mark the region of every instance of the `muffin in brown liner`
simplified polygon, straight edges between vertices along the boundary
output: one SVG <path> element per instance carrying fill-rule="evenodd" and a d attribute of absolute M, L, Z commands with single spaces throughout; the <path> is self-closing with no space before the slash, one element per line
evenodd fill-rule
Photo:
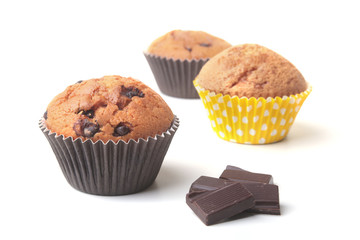
<path fill-rule="evenodd" d="M 203 31 L 183 30 L 176 29 L 178 30 L 173 30 L 155 39 L 144 53 L 159 87 L 162 92 L 167 95 L 180 98 L 200 98 L 192 83 L 204 64 L 211 58 L 232 45 L 220 38 L 212 35 Z"/>
<path fill-rule="evenodd" d="M 150 186 L 156 178 L 173 137 L 179 125 L 179 119 L 175 116 L 171 126 L 167 131 L 159 135 L 145 139 L 141 138 L 137 141 L 131 140 L 127 142 L 120 140 L 116 143 L 111 140 L 105 143 L 101 140 L 94 142 L 90 139 L 84 141 L 80 138 L 65 137 L 57 134 L 47 129 L 44 123 L 44 119 L 40 119 L 39 126 L 49 142 L 66 179 L 71 186 L 78 190 L 89 194 L 114 196 L 135 193 L 143 190 Z"/>

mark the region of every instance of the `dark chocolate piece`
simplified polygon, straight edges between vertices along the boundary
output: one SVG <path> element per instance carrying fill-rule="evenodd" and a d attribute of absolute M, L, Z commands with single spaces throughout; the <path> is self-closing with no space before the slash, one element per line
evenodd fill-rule
<path fill-rule="evenodd" d="M 83 121 L 84 120 L 80 119 L 76 121 L 73 126 L 73 130 L 74 130 L 77 136 L 82 136 L 83 134 Z"/>
<path fill-rule="evenodd" d="M 127 97 L 131 99 L 131 98 L 135 96 L 143 98 L 145 95 L 142 91 L 137 88 L 136 88 L 132 86 L 128 87 L 128 88 L 124 86 L 121 86 L 121 95 L 125 95 Z"/>
<path fill-rule="evenodd" d="M 99 131 L 100 127 L 96 122 L 96 124 L 91 122 L 87 119 L 79 119 L 74 123 L 73 128 L 75 132 L 78 136 L 81 136 L 89 138 L 92 137 Z"/>
<path fill-rule="evenodd" d="M 280 210 L 279 197 L 278 186 L 273 184 L 256 183 L 248 182 L 242 182 L 242 183 L 246 188 L 248 191 L 252 193 L 255 199 L 255 206 L 247 210 L 247 212 L 260 213 L 269 214 L 280 215 Z"/>
<path fill-rule="evenodd" d="M 113 135 L 116 136 L 122 136 L 126 135 L 131 131 L 130 127 L 127 126 L 126 123 L 122 122 L 120 123 L 115 127 Z"/>
<path fill-rule="evenodd" d="M 83 136 L 89 138 L 94 136 L 99 130 L 99 125 L 94 123 L 88 122 L 90 123 L 85 124 L 83 130 Z"/>
<path fill-rule="evenodd" d="M 272 184 L 273 183 L 273 179 L 271 175 L 251 172 L 232 166 L 227 166 L 226 170 L 224 170 L 220 177 L 220 178 L 233 181 L 248 182 L 256 182 Z"/>
<path fill-rule="evenodd" d="M 90 118 L 94 118 L 95 114 L 94 110 L 89 109 L 91 110 L 86 111 L 85 110 L 82 114 Z"/>
<path fill-rule="evenodd" d="M 188 193 L 186 197 L 186 201 L 189 206 L 194 212 L 206 225 L 210 225 L 233 216 L 242 212 L 254 206 L 255 201 L 253 195 L 240 183 L 234 183 L 213 191 L 200 191 L 196 192 Z"/>
<path fill-rule="evenodd" d="M 235 166 L 229 165 L 227 165 L 226 168 L 226 170 L 241 170 L 245 171 L 245 170 Z"/>
<path fill-rule="evenodd" d="M 202 192 L 200 189 L 199 191 L 195 191 L 189 192 L 186 196 L 186 201 L 188 205 L 191 203 L 192 203 L 198 199 L 199 199 L 204 196 L 209 194 L 211 191 L 202 190 Z"/>
<path fill-rule="evenodd" d="M 119 98 L 117 103 L 116 103 L 119 109 L 119 110 L 123 110 L 131 101 L 133 97 L 137 97 L 144 98 L 145 96 L 145 95 L 142 91 L 137 88 L 132 86 L 126 87 L 123 85 L 122 84 L 120 94 L 123 96 L 127 97 L 125 98 Z"/>
<path fill-rule="evenodd" d="M 272 214 L 280 215 L 280 208 L 279 199 L 278 186 L 273 184 L 260 183 L 254 182 L 242 181 L 241 183 L 246 187 L 248 191 L 252 193 L 255 199 L 255 204 L 252 208 L 247 210 L 247 212 L 261 213 Z M 233 184 L 233 181 L 205 176 L 200 176 L 191 186 L 189 192 L 192 193 L 197 194 L 201 192 L 213 191 L 219 189 L 228 185 Z"/>
<path fill-rule="evenodd" d="M 46 110 L 43 115 L 43 117 L 46 121 L 48 117 L 47 114 L 48 114 L 47 110 Z"/>
<path fill-rule="evenodd" d="M 213 191 L 228 185 L 233 183 L 229 181 L 228 180 L 216 178 L 206 176 L 202 176 L 195 180 L 191 186 L 189 191 L 191 192 L 196 191 Z"/>
<path fill-rule="evenodd" d="M 80 110 L 76 113 L 79 114 L 83 115 L 89 118 L 94 118 L 95 114 L 94 110 L 91 109 L 86 111 L 84 110 Z"/>
<path fill-rule="evenodd" d="M 77 84 L 84 82 L 82 81 L 84 80 L 80 80 L 75 83 Z"/>

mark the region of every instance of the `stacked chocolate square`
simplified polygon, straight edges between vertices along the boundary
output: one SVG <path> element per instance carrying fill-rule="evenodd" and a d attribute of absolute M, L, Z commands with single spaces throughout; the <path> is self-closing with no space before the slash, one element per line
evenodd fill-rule
<path fill-rule="evenodd" d="M 262 213 L 280 215 L 280 210 L 278 186 L 273 184 L 273 179 L 271 175 L 250 172 L 234 166 L 227 166 L 219 178 L 203 176 L 199 177 L 191 186 L 189 192 L 186 196 L 186 202 L 198 217 L 207 225 L 214 224 L 243 212 Z"/>

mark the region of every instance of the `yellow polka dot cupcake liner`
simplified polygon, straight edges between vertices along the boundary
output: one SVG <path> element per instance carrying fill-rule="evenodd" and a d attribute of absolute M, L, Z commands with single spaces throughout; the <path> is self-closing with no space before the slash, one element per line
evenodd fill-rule
<path fill-rule="evenodd" d="M 204 105 L 208 112 L 208 116 L 213 129 L 219 137 L 225 140 L 238 143 L 249 144 L 266 144 L 280 141 L 287 135 L 303 103 L 312 90 L 311 86 L 304 92 L 294 95 L 272 98 L 250 98 L 233 96 L 214 93 L 201 87 L 195 78 L 193 83 Z"/>

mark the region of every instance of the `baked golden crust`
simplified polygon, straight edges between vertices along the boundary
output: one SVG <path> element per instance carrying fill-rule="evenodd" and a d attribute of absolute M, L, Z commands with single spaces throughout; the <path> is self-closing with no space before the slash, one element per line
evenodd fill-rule
<path fill-rule="evenodd" d="M 127 78 L 119 76 L 106 76 L 104 77 L 80 82 L 68 87 L 51 101 L 44 116 L 46 127 L 55 133 L 64 135 L 66 137 L 81 138 L 85 140 L 90 138 L 94 141 L 101 140 L 106 143 L 109 140 L 116 142 L 121 139 L 127 142 L 132 138 L 136 141 L 140 138 L 146 139 L 165 132 L 169 129 L 174 118 L 172 111 L 162 98 L 158 94 L 141 82 L 131 78 Z"/>
<path fill-rule="evenodd" d="M 195 59 L 203 59 L 210 58 L 225 49 L 231 46 L 231 45 L 222 39 L 201 31 L 190 31 L 174 30 L 156 39 L 148 48 L 148 53 L 158 56 L 169 58 L 185 60 L 186 59 L 190 60 Z"/>
<path fill-rule="evenodd" d="M 265 47 L 254 44 L 244 44 L 231 47 L 225 50 L 208 61 L 197 76 L 197 80 L 200 86 L 208 90 L 218 93 L 227 94 L 232 96 L 247 97 L 253 97 L 257 98 L 262 97 L 281 97 L 301 93 L 307 89 L 307 83 L 302 75 L 293 64 L 280 55 Z"/>

